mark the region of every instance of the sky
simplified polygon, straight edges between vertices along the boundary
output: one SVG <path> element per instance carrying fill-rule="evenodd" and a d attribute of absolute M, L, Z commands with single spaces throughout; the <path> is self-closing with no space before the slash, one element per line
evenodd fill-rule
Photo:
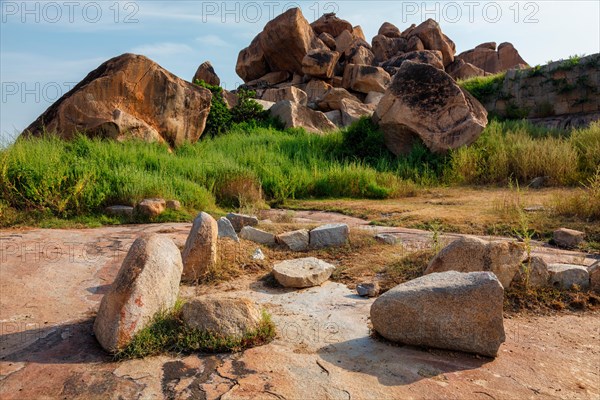
<path fill-rule="evenodd" d="M 374 36 L 383 22 L 388 21 L 403 29 L 432 17 L 439 22 L 443 31 L 457 44 L 457 54 L 484 42 L 512 42 L 529 65 L 542 64 L 574 55 L 600 53 L 600 1 L 369 1 L 200 1 L 196 0 L 176 1 L 128 0 L 88 1 L 65 0 L 49 1 L 0 0 L 0 75 L 1 87 L 0 120 L 0 144 L 8 144 L 55 101 L 95 68 L 108 59 L 127 52 L 145 55 L 176 75 L 190 81 L 199 64 L 207 60 L 211 61 L 225 89 L 234 89 L 243 81 L 234 73 L 238 52 L 248 45 L 270 19 L 293 7 L 300 7 L 308 21 L 312 22 L 327 12 L 336 12 L 338 16 L 362 27 L 368 40 Z"/>

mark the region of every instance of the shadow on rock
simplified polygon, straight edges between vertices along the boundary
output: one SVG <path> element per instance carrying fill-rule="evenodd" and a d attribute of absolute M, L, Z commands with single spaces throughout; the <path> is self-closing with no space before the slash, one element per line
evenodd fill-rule
<path fill-rule="evenodd" d="M 34 329 L 25 330 L 20 332 L 8 333 L 11 329 L 10 324 L 4 324 L 3 333 L 0 337 L 0 357 L 1 361 L 25 362 L 32 362 L 44 364 L 68 364 L 110 362 L 113 358 L 105 352 L 97 342 L 93 334 L 93 318 L 83 321 L 60 325 L 39 327 L 35 324 L 28 325 Z"/>
<path fill-rule="evenodd" d="M 387 386 L 407 385 L 423 379 L 429 378 L 443 381 L 447 379 L 443 374 L 479 368 L 493 360 L 467 354 L 434 349 L 426 350 L 410 346 L 399 346 L 369 337 L 362 337 L 326 346 L 318 351 L 319 356 L 325 361 L 348 371 L 365 373 L 377 377 L 380 384 Z"/>

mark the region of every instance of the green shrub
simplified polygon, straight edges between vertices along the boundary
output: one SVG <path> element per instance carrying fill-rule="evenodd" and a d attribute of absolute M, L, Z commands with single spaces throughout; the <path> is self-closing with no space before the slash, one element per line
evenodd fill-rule
<path fill-rule="evenodd" d="M 466 90 L 478 100 L 483 103 L 488 101 L 501 95 L 500 94 L 505 77 L 505 72 L 497 74 L 483 77 L 475 77 L 460 81 L 459 82 L 459 86 Z"/>
<path fill-rule="evenodd" d="M 213 333 L 187 327 L 181 319 L 181 312 L 182 302 L 178 301 L 173 311 L 160 313 L 155 316 L 148 326 L 137 333 L 129 345 L 115 354 L 115 360 L 125 360 L 170 353 L 215 352 L 233 352 L 268 343 L 274 338 L 276 333 L 275 326 L 267 312 L 263 311 L 261 320 L 257 329 L 246 332 L 241 337 L 226 337 L 217 335 Z"/>
<path fill-rule="evenodd" d="M 221 87 L 208 84 L 201 80 L 195 82 L 196 84 L 205 88 L 211 91 L 212 95 L 210 112 L 207 119 L 204 134 L 211 137 L 227 132 L 230 128 L 233 122 L 232 114 L 227 105 L 223 97 L 223 90 Z"/>

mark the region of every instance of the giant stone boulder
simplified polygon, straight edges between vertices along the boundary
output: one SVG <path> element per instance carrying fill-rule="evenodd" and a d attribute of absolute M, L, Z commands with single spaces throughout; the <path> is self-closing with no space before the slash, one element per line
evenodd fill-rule
<path fill-rule="evenodd" d="M 25 130 L 24 135 L 41 135 L 45 132 L 56 132 L 61 138 L 72 139 L 79 131 L 91 136 L 121 140 L 130 137 L 148 141 L 165 142 L 172 146 L 188 142 L 196 142 L 203 133 L 210 108 L 212 95 L 208 90 L 180 79 L 146 57 L 132 54 L 124 54 L 107 61 L 91 72 L 78 84 L 53 104 Z"/>
<path fill-rule="evenodd" d="M 417 138 L 421 140 L 431 151 L 440 153 L 473 143 L 479 136 L 487 124 L 487 111 L 474 97 L 460 87 L 450 75 L 429 64 L 417 63 L 407 60 L 402 63 L 375 112 L 374 120 L 383 129 L 386 146 L 396 155 L 409 154 Z"/>
<path fill-rule="evenodd" d="M 110 352 L 115 352 L 127 346 L 136 334 L 146 326 L 158 312 L 167 311 L 173 308 L 178 297 L 180 280 L 183 268 L 181 255 L 179 250 L 172 240 L 166 237 L 154 234 L 138 237 L 130 248 L 117 275 L 108 292 L 102 299 L 94 324 L 94 333 L 98 341 L 104 349 Z"/>
<path fill-rule="evenodd" d="M 504 298 L 502 285 L 491 272 L 480 272 L 464 273 L 449 271 L 424 276 L 397 286 L 379 297 L 372 305 L 370 315 L 374 330 L 388 340 L 405 344 L 469 352 L 491 357 L 497 356 L 499 346 L 506 340 L 503 324 L 503 302 Z"/>

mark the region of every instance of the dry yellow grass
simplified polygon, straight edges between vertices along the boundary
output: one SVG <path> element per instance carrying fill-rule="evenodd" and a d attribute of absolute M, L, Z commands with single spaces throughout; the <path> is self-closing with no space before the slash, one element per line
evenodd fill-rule
<path fill-rule="evenodd" d="M 395 200 L 356 200 L 352 199 L 340 200 L 305 200 L 289 201 L 286 206 L 293 209 L 335 211 L 372 221 L 374 224 L 429 229 L 433 223 L 439 223 L 443 231 L 469 234 L 492 235 L 509 235 L 520 226 L 522 217 L 526 215 L 528 226 L 537 232 L 539 236 L 546 236 L 555 229 L 562 226 L 586 231 L 593 236 L 599 234 L 600 228 L 586 220 L 560 215 L 554 212 L 557 198 L 567 198 L 578 193 L 581 189 L 571 188 L 548 188 L 539 190 L 508 188 L 483 188 L 459 187 L 457 188 L 439 188 L 420 191 L 419 196 Z M 526 211 L 529 207 L 543 206 L 542 211 Z"/>

